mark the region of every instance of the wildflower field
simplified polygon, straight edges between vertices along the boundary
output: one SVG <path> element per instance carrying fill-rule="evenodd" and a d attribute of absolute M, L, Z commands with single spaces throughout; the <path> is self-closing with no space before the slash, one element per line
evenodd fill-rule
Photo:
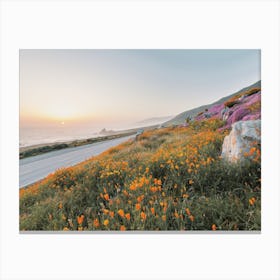
<path fill-rule="evenodd" d="M 220 158 L 223 139 L 230 131 L 218 129 L 224 125 L 223 121 L 213 118 L 204 121 L 191 123 L 188 127 L 171 127 L 146 131 L 135 140 L 128 141 L 74 167 L 59 170 L 42 181 L 24 189 L 20 189 L 20 230 L 45 230 L 56 231 L 80 230 L 95 231 L 114 230 L 118 231 L 127 230 L 171 230 L 175 231 L 204 230 L 261 230 L 261 163 L 259 147 L 252 147 L 245 160 L 235 163 L 229 163 Z"/>

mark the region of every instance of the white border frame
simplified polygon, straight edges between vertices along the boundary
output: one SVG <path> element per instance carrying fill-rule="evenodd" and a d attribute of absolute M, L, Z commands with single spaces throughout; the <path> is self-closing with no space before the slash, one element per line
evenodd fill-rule
<path fill-rule="evenodd" d="M 97 1 L 45 1 L 7 0 L 1 2 L 1 191 L 0 195 L 1 223 L 1 257 L 0 278 L 5 279 L 143 279 L 151 278 L 156 279 L 280 279 L 279 228 L 279 96 L 279 2 L 267 0 L 223 1 Z M 262 234 L 242 235 L 231 234 L 217 235 L 174 234 L 92 235 L 60 235 L 56 234 L 20 235 L 18 226 L 18 60 L 18 50 L 26 48 L 66 49 L 87 48 L 222 48 L 249 48 L 262 50 L 262 163 Z"/>

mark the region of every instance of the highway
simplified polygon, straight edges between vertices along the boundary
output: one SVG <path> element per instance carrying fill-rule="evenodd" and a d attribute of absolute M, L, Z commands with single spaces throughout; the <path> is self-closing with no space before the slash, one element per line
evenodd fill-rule
<path fill-rule="evenodd" d="M 110 148 L 128 140 L 135 137 L 135 135 L 128 136 L 119 138 L 77 147 L 62 149 L 63 150 L 54 151 L 39 155 L 22 159 L 19 160 L 19 187 L 21 188 L 29 185 L 45 177 L 49 174 L 60 168 L 64 167 L 68 167 L 79 163 L 93 156 L 95 156 L 105 151 Z"/>

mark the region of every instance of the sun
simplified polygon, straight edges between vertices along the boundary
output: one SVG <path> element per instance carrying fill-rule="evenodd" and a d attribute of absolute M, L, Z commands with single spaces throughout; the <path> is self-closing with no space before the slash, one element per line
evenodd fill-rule
<path fill-rule="evenodd" d="M 61 121 L 61 125 L 64 125 L 66 123 L 63 121 Z"/>

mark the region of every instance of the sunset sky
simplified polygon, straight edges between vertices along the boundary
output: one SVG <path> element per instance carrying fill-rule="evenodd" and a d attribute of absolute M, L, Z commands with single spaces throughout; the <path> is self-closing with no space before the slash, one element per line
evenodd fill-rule
<path fill-rule="evenodd" d="M 118 126 L 140 121 L 148 118 L 175 115 L 189 109 L 215 101 L 257 81 L 260 80 L 260 50 L 255 50 L 20 50 L 20 126 L 40 126 L 72 124 L 87 125 L 105 125 Z"/>

